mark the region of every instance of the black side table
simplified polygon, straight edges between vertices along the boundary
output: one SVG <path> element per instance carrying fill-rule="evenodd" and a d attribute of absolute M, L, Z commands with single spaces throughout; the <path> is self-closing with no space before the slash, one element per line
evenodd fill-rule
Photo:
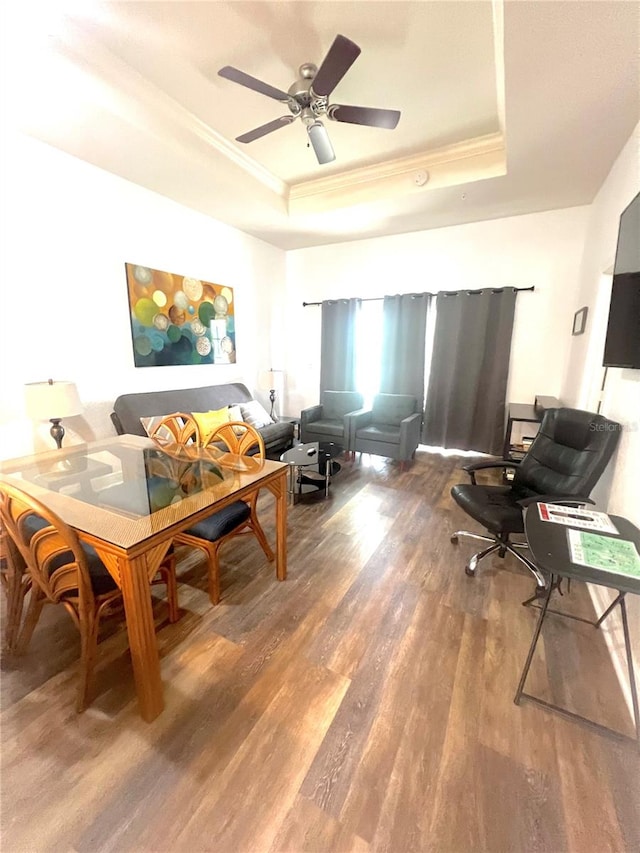
<path fill-rule="evenodd" d="M 505 434 L 503 449 L 503 458 L 505 461 L 518 460 L 524 456 L 524 449 L 513 445 L 512 440 L 513 425 L 515 422 L 526 423 L 534 423 L 539 424 L 542 419 L 542 414 L 534 406 L 529 404 L 509 403 L 507 410 L 507 423 Z"/>
<path fill-rule="evenodd" d="M 301 420 L 300 417 L 286 415 L 282 415 L 278 417 L 278 421 L 285 422 L 293 424 L 294 428 L 294 440 L 299 442 L 300 436 L 300 424 Z"/>
<path fill-rule="evenodd" d="M 325 497 L 328 497 L 331 476 L 339 472 L 342 466 L 334 460 L 344 451 L 342 446 L 332 442 L 311 442 L 297 445 L 280 456 L 280 461 L 285 462 L 289 465 L 289 494 L 291 503 L 295 503 L 296 496 L 300 496 L 303 492 L 323 490 Z"/>
<path fill-rule="evenodd" d="M 581 723 L 597 731 L 624 741 L 632 740 L 640 748 L 640 714 L 631 647 L 625 598 L 627 593 L 640 594 L 640 576 L 583 566 L 571 561 L 567 531 L 580 528 L 543 521 L 540 517 L 537 502 L 526 508 L 524 514 L 525 533 L 533 562 L 544 572 L 550 575 L 550 580 L 514 700 L 517 706 L 523 698 L 570 719 Z M 550 613 L 585 622 L 598 628 L 616 607 L 620 607 L 632 701 L 636 735 L 635 739 L 629 737 L 564 708 L 545 701 L 524 692 L 525 683 L 545 618 Z M 562 578 L 571 578 L 615 589 L 619 594 L 595 623 L 548 607 L 553 590 L 557 588 Z M 631 541 L 640 554 L 640 530 L 625 518 L 611 515 L 610 519 L 618 530 L 618 534 L 595 531 L 597 535 Z"/>

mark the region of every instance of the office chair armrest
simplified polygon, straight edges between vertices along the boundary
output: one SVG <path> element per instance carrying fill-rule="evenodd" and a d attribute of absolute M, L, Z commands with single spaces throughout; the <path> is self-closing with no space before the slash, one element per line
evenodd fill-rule
<path fill-rule="evenodd" d="M 587 497 L 576 497 L 572 498 L 564 496 L 544 495 L 538 495 L 519 500 L 517 503 L 523 508 L 535 503 L 550 503 L 570 506 L 574 505 L 578 506 L 584 504 L 595 504 L 593 500 Z"/>
<path fill-rule="evenodd" d="M 494 468 L 511 467 L 516 467 L 520 464 L 520 460 L 505 460 L 495 461 L 471 463 L 460 467 L 460 468 L 469 474 L 478 470 Z"/>
<path fill-rule="evenodd" d="M 498 461 L 470 463 L 466 465 L 461 466 L 462 470 L 469 474 L 472 484 L 476 486 L 475 471 L 500 468 L 511 468 L 516 467 L 520 464 L 520 460 L 511 461 L 501 460 Z"/>

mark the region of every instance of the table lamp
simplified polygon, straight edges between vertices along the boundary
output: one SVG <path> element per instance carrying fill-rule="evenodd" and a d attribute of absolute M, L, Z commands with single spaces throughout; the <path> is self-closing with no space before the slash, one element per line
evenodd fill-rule
<path fill-rule="evenodd" d="M 75 383 L 64 381 L 54 381 L 50 379 L 46 382 L 29 383 L 25 385 L 25 399 L 27 415 L 33 420 L 50 420 L 52 424 L 50 432 L 56 443 L 57 447 L 61 448 L 65 431 L 60 422 L 62 418 L 80 414 L 83 410 Z"/>
<path fill-rule="evenodd" d="M 276 388 L 279 384 L 283 371 L 272 368 L 266 371 L 264 371 L 261 377 L 261 386 L 264 388 L 269 390 L 269 397 L 271 404 L 270 416 L 274 420 L 276 420 L 275 408 L 276 392 Z"/>

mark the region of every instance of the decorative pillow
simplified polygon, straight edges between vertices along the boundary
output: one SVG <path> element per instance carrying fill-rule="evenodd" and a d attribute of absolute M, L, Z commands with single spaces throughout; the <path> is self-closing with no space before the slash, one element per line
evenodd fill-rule
<path fill-rule="evenodd" d="M 245 404 L 241 404 L 242 420 L 257 429 L 268 425 L 275 422 L 259 402 L 254 399 Z"/>
<path fill-rule="evenodd" d="M 228 407 L 229 417 L 229 421 L 236 422 L 242 422 L 243 418 L 241 409 L 241 405 L 233 405 Z M 236 426 L 233 428 L 235 435 L 242 435 L 244 431 L 243 427 Z"/>
<path fill-rule="evenodd" d="M 192 416 L 197 423 L 199 428 L 202 442 L 205 443 L 211 434 L 220 425 L 229 421 L 229 409 L 225 407 L 218 410 L 211 410 L 207 412 L 191 412 Z"/>
<path fill-rule="evenodd" d="M 143 417 L 139 419 L 148 436 L 163 439 L 174 439 L 168 429 L 164 428 L 160 430 L 157 434 L 154 434 L 158 424 L 167 418 L 179 414 L 175 412 L 165 415 L 159 415 L 148 417 Z"/>

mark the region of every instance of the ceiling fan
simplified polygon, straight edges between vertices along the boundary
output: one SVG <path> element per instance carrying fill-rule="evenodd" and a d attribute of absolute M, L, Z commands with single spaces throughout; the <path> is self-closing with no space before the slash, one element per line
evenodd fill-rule
<path fill-rule="evenodd" d="M 286 93 L 234 67 L 226 66 L 217 71 L 220 76 L 288 105 L 290 113 L 245 133 L 235 139 L 240 143 L 249 143 L 291 123 L 299 117 L 306 126 L 309 139 L 319 163 L 324 164 L 334 160 L 335 156 L 329 137 L 320 117 L 326 116 L 330 120 L 374 127 L 393 129 L 397 126 L 400 116 L 400 111 L 349 105 L 329 104 L 329 97 L 361 52 L 360 47 L 344 36 L 338 34 L 319 68 L 311 63 L 302 64 L 299 69 L 300 78 L 291 85 Z"/>

